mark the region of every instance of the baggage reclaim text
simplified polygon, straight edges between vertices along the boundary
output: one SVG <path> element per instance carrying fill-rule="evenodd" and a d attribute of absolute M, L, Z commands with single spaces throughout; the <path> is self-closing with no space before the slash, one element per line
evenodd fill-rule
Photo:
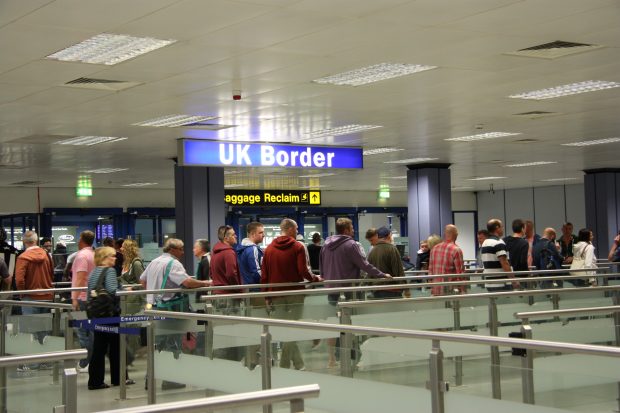
<path fill-rule="evenodd" d="M 268 203 L 271 204 L 280 204 L 278 203 L 289 204 L 302 203 L 300 195 L 291 193 L 273 193 L 265 192 L 262 196 L 259 194 L 227 194 L 225 197 L 225 202 L 234 205 L 251 205 Z"/>

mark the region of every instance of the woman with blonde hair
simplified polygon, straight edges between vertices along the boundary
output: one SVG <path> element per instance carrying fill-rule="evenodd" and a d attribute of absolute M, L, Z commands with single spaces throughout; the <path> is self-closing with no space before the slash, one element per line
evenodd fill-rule
<path fill-rule="evenodd" d="M 121 276 L 119 278 L 119 283 L 124 286 L 135 284 L 140 284 L 140 277 L 144 271 L 144 264 L 139 254 L 139 248 L 136 240 L 126 239 L 123 243 L 120 250 L 123 255 L 123 264 Z M 130 295 L 125 297 L 126 303 L 125 314 L 136 314 L 143 310 L 145 306 L 145 295 Z M 126 335 L 127 345 L 127 364 L 131 366 L 141 346 L 140 341 L 140 337 L 135 335 Z M 131 289 L 131 286 L 126 289 Z"/>

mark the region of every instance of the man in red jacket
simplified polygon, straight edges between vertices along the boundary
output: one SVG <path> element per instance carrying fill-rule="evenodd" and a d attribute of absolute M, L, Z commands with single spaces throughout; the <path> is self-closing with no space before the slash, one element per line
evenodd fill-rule
<path fill-rule="evenodd" d="M 320 280 L 309 271 L 307 265 L 304 245 L 296 241 L 297 230 L 298 226 L 294 220 L 286 218 L 280 223 L 281 236 L 275 238 L 267 248 L 263 257 L 261 283 L 267 284 L 282 283 L 301 283 L 305 280 L 312 281 Z M 300 319 L 303 311 L 304 295 L 291 295 L 271 298 L 269 304 L 273 306 L 275 317 L 283 319 Z M 296 370 L 304 370 L 304 363 L 296 342 L 283 343 L 280 367 L 289 369 L 292 361 Z M 304 289 L 303 284 L 295 287 L 270 287 L 268 291 Z"/>

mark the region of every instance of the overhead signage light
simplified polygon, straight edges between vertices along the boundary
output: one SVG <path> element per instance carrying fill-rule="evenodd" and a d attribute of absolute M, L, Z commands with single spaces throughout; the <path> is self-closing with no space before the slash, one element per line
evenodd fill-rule
<path fill-rule="evenodd" d="M 306 168 L 363 169 L 363 161 L 362 148 L 344 147 L 283 145 L 236 143 L 231 143 L 215 141 L 179 139 L 179 166 L 224 166 L 247 167 L 273 167 Z"/>
<path fill-rule="evenodd" d="M 306 191 L 290 190 L 267 190 L 263 191 L 249 190 L 225 190 L 225 203 L 234 206 L 272 206 L 295 205 L 315 205 L 317 206 L 321 204 L 321 191 L 315 190 Z"/>

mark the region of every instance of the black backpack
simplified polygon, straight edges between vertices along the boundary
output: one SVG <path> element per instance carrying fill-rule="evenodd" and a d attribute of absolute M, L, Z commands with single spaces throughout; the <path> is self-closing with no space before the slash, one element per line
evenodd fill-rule
<path fill-rule="evenodd" d="M 88 319 L 92 319 L 113 317 L 117 315 L 117 311 L 116 298 L 114 294 L 110 294 L 105 288 L 104 283 L 107 272 L 114 269 L 112 268 L 105 268 L 101 273 L 94 289 L 90 291 L 90 294 L 87 299 L 86 312 Z"/>

